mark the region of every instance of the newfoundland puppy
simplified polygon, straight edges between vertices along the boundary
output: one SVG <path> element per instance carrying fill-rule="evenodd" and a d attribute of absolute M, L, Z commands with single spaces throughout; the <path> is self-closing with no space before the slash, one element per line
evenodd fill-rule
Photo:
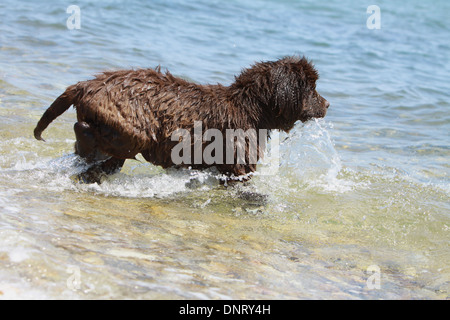
<path fill-rule="evenodd" d="M 126 159 L 134 159 L 139 152 L 149 162 L 164 167 L 188 167 L 200 169 L 215 166 L 228 179 L 235 179 L 243 176 L 247 177 L 256 170 L 256 162 L 262 157 L 265 146 L 263 141 L 273 129 L 290 130 L 298 120 L 304 122 L 312 118 L 324 117 L 330 103 L 316 92 L 318 73 L 308 59 L 293 56 L 275 61 L 257 63 L 242 72 L 231 85 L 199 85 L 174 76 L 168 72 L 162 73 L 160 68 L 104 72 L 91 80 L 82 81 L 70 86 L 51 105 L 45 112 L 34 130 L 35 139 L 42 140 L 41 134 L 52 121 L 73 105 L 77 113 L 77 121 L 74 126 L 76 138 L 75 151 L 89 166 L 78 178 L 85 183 L 100 182 L 102 177 L 120 170 Z"/>

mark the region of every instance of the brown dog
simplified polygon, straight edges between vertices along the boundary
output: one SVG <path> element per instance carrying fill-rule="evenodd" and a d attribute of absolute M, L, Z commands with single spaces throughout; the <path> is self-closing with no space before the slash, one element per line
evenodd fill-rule
<path fill-rule="evenodd" d="M 245 147 L 245 161 L 237 161 L 236 146 L 232 149 L 234 161 L 217 161 L 213 163 L 204 160 L 186 161 L 180 164 L 173 160 L 174 147 L 189 137 L 179 135 L 173 138 L 178 128 L 195 135 L 195 127 L 200 124 L 202 132 L 209 129 L 216 129 L 215 139 L 219 139 L 217 133 L 227 133 L 230 129 L 243 131 L 280 129 L 286 131 L 290 130 L 298 119 L 303 122 L 311 118 L 324 117 L 329 104 L 315 89 L 318 73 L 307 59 L 296 57 L 287 57 L 274 62 L 260 62 L 242 72 L 231 86 L 194 84 L 173 76 L 168 72 L 162 73 L 159 68 L 105 72 L 88 81 L 83 81 L 68 87 L 65 92 L 54 101 L 41 118 L 34 131 L 35 138 L 42 141 L 41 134 L 49 124 L 72 105 L 76 108 L 78 121 L 74 127 L 76 136 L 75 153 L 84 158 L 91 167 L 80 176 L 81 180 L 88 183 L 99 182 L 102 175 L 114 173 L 120 170 L 126 159 L 134 159 L 139 152 L 148 161 L 164 168 L 179 166 L 198 168 L 216 166 L 219 171 L 230 178 L 248 174 L 256 170 L 256 161 L 250 162 L 248 153 L 249 147 Z M 201 138 L 199 142 L 189 142 L 193 150 L 199 147 L 203 152 L 208 144 L 205 138 Z M 264 145 L 257 143 L 257 160 L 262 155 Z M 223 143 L 214 152 L 218 154 L 221 146 L 226 151 Z M 183 149 L 184 157 L 190 153 Z"/>

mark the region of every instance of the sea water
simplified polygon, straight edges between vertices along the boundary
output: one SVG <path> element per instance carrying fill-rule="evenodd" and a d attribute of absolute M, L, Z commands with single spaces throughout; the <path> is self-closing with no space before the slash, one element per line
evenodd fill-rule
<path fill-rule="evenodd" d="M 67 299 L 134 298 L 157 299 L 449 299 L 450 164 L 450 124 L 449 3 L 445 1 L 378 1 L 378 16 L 364 4 L 351 1 L 184 1 L 77 1 L 78 11 L 58 1 L 1 1 L 0 10 L 0 299 Z M 331 104 L 326 118 L 297 124 L 289 133 L 272 134 L 277 152 L 269 153 L 250 182 L 223 187 L 215 171 L 163 170 L 138 157 L 138 161 L 128 160 L 121 172 L 98 184 L 79 184 L 70 177 L 83 169 L 73 152 L 75 112 L 71 109 L 52 123 L 44 133 L 45 143 L 34 140 L 32 131 L 45 109 L 67 86 L 106 70 L 160 66 L 174 74 L 194 82 L 231 84 L 242 69 L 257 61 L 275 60 L 287 55 L 304 55 L 313 61 L 320 74 L 317 89 Z M 278 165 L 264 172 L 270 162 Z M 369 19 L 378 19 L 374 29 Z"/>

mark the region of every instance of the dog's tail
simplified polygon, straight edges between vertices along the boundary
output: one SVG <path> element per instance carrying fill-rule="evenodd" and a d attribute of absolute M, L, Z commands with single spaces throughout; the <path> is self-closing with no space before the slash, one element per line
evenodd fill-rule
<path fill-rule="evenodd" d="M 71 105 L 75 103 L 75 100 L 77 96 L 77 90 L 76 85 L 72 85 L 67 88 L 65 92 L 58 97 L 50 106 L 45 112 L 39 121 L 34 131 L 34 137 L 38 140 L 46 141 L 41 137 L 42 133 L 47 127 L 51 122 L 67 110 Z"/>

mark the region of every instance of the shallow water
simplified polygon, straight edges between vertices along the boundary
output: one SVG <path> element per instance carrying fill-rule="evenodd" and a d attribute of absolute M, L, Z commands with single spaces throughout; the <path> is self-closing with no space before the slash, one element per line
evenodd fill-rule
<path fill-rule="evenodd" d="M 66 7 L 55 1 L 17 3 L 6 0 L 0 4 L 0 298 L 97 299 L 102 298 L 195 299 L 448 299 L 450 286 L 449 253 L 450 202 L 449 159 L 450 106 L 448 40 L 450 24 L 445 15 L 450 8 L 448 2 L 380 2 L 381 30 L 368 30 L 366 7 L 343 1 L 312 2 L 278 1 L 152 1 L 149 5 L 136 2 L 81 2 L 81 30 L 68 30 Z M 73 152 L 75 111 L 67 111 L 44 132 L 45 144 L 33 139 L 32 131 L 41 114 L 67 86 L 103 70 L 160 65 L 175 74 L 201 83 L 232 83 L 234 74 L 255 61 L 276 59 L 287 54 L 304 54 L 313 60 L 320 73 L 318 91 L 332 103 L 327 118 L 297 125 L 290 133 L 273 134 L 273 146 L 279 146 L 279 154 L 272 152 L 249 183 L 222 187 L 215 171 L 164 170 L 142 161 L 127 161 L 123 170 L 100 185 L 80 185 L 70 178 L 81 168 Z M 265 171 L 271 158 L 279 165 L 273 170 Z"/>

